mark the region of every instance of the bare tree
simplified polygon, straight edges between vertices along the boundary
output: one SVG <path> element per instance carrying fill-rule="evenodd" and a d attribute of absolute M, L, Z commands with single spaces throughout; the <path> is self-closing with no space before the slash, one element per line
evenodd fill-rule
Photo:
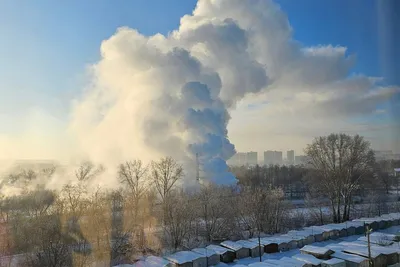
<path fill-rule="evenodd" d="M 308 181 L 311 186 L 315 186 L 329 198 L 331 205 L 334 223 L 348 220 L 350 216 L 350 208 L 352 195 L 359 187 L 364 178 L 371 172 L 374 164 L 374 153 L 370 148 L 370 144 L 359 135 L 351 136 L 344 134 L 330 134 L 332 135 L 317 138 L 304 150 L 309 159 L 309 163 L 313 168 L 314 174 L 310 175 Z M 343 207 L 343 215 L 341 212 Z"/>
<path fill-rule="evenodd" d="M 381 185 L 383 185 L 386 194 L 389 194 L 390 189 L 394 186 L 396 185 L 396 180 L 394 176 L 392 175 L 393 169 L 394 168 L 391 163 L 390 161 L 384 161 L 377 162 L 376 166 L 375 171 L 376 176 Z"/>
<path fill-rule="evenodd" d="M 88 161 L 87 162 L 83 162 L 75 171 L 75 175 L 79 182 L 80 181 L 87 181 L 98 175 L 102 172 L 104 171 L 104 167 L 102 165 L 96 166 L 92 163 Z"/>
<path fill-rule="evenodd" d="M 98 188 L 94 193 L 93 191 L 89 197 L 88 209 L 87 207 L 86 212 L 86 219 L 81 222 L 82 231 L 88 240 L 91 245 L 92 251 L 93 256 L 97 259 L 103 261 L 108 261 L 110 256 L 110 247 L 112 227 L 111 221 L 110 217 L 112 217 L 111 211 L 111 207 L 109 199 L 105 191 Z"/>
<path fill-rule="evenodd" d="M 189 200 L 187 195 L 186 195 L 181 192 L 170 193 L 166 199 L 165 197 L 164 210 L 164 225 L 163 223 L 164 236 L 166 243 L 175 250 L 182 247 L 186 238 L 188 238 L 190 233 L 191 228 L 191 224 L 194 218 L 194 213 L 190 205 L 187 204 Z"/>
<path fill-rule="evenodd" d="M 250 233 L 251 238 L 255 232 L 263 232 L 274 233 L 279 231 L 279 225 L 281 225 L 283 216 L 286 209 L 283 200 L 283 191 L 279 189 L 264 188 L 260 187 L 258 188 L 250 189 L 246 188 L 242 191 L 238 200 L 239 217 L 240 223 L 243 227 L 243 230 L 248 230 Z"/>
<path fill-rule="evenodd" d="M 148 187 L 148 183 L 147 178 L 148 167 L 143 165 L 142 161 L 138 160 L 134 160 L 132 161 L 128 161 L 123 164 L 119 165 L 118 175 L 119 181 L 127 186 L 128 186 L 129 194 L 133 201 L 134 207 L 133 206 L 134 220 L 136 221 L 138 216 L 139 204 L 140 201 L 143 197 Z"/>
<path fill-rule="evenodd" d="M 72 255 L 70 249 L 70 245 L 62 232 L 62 228 L 60 220 L 57 216 L 53 216 L 44 216 L 34 221 L 29 226 L 31 227 L 26 227 L 27 233 L 34 237 L 30 249 L 33 249 L 32 254 L 29 254 L 29 265 L 33 267 L 40 266 L 58 267 L 71 266 Z"/>
<path fill-rule="evenodd" d="M 321 195 L 315 194 L 310 194 L 312 195 L 307 195 L 305 199 L 305 204 L 308 209 L 308 219 L 312 221 L 313 223 L 321 225 L 325 224 L 331 216 L 326 214 L 328 213 L 325 211 L 325 207 L 329 205 L 329 203 L 323 199 Z"/>
<path fill-rule="evenodd" d="M 61 199 L 63 200 L 65 209 L 71 216 L 77 220 L 82 216 L 85 208 L 86 196 L 87 192 L 84 186 L 80 184 L 74 185 L 68 184 L 63 187 L 63 188 L 61 192 Z"/>
<path fill-rule="evenodd" d="M 221 238 L 221 236 L 226 236 L 227 228 L 226 230 L 227 221 L 232 219 L 227 215 L 228 207 L 223 205 L 229 204 L 226 200 L 229 196 L 224 188 L 215 187 L 211 185 L 204 185 L 196 196 L 195 200 L 197 205 L 196 206 L 197 214 L 201 220 L 201 229 L 204 229 L 204 233 L 206 240 L 208 243 L 212 242 L 214 238 Z"/>
<path fill-rule="evenodd" d="M 177 163 L 172 157 L 166 157 L 157 162 L 152 162 L 151 166 L 152 168 L 152 179 L 155 187 L 163 202 L 167 198 L 172 189 L 178 180 L 182 178 L 184 174 L 182 166 Z"/>

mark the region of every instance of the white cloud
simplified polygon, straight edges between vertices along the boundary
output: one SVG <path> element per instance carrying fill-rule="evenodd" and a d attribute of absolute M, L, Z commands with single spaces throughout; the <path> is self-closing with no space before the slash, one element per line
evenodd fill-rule
<path fill-rule="evenodd" d="M 285 14 L 270 0 L 200 0 L 192 14 L 184 16 L 178 29 L 167 36 L 159 34 L 147 37 L 128 27 L 118 29 L 115 34 L 101 44 L 101 60 L 92 66 L 91 81 L 81 97 L 75 99 L 68 128 L 70 136 L 77 142 L 76 150 L 95 161 L 114 165 L 126 159 L 140 158 L 146 161 L 165 155 L 173 156 L 189 165 L 194 162 L 194 154 L 199 151 L 210 173 L 209 178 L 215 180 L 212 172 L 222 172 L 226 166 L 213 166 L 233 153 L 233 148 L 226 136 L 228 122 L 231 140 L 242 150 L 285 149 L 293 148 L 299 150 L 315 136 L 337 131 L 366 133 L 374 138 L 381 133 L 354 121 L 376 114 L 382 104 L 398 92 L 398 88 L 378 86 L 379 78 L 350 75 L 356 57 L 347 54 L 347 47 L 316 44 L 312 47 L 304 47 L 292 38 L 292 30 Z M 193 172 L 188 168 L 188 180 L 193 181 Z M 258 108 L 247 108 L 250 104 Z"/>

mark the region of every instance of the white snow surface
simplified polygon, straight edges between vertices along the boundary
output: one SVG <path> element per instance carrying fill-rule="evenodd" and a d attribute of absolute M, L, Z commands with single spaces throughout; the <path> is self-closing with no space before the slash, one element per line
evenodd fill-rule
<path fill-rule="evenodd" d="M 191 250 L 194 252 L 200 254 L 204 256 L 211 257 L 209 256 L 217 255 L 216 251 L 212 249 L 208 248 L 196 248 Z"/>
<path fill-rule="evenodd" d="M 336 258 L 334 258 L 327 260 L 323 261 L 324 263 L 332 265 L 342 263 L 344 263 L 344 260 Z"/>
<path fill-rule="evenodd" d="M 161 257 L 153 256 L 148 256 L 145 261 L 146 265 L 146 267 L 148 266 L 151 267 L 160 266 L 160 267 L 164 266 L 168 266 L 171 262 Z"/>
<path fill-rule="evenodd" d="M 216 253 L 220 255 L 226 253 L 228 251 L 232 251 L 232 250 L 225 247 L 224 247 L 217 245 L 211 245 L 207 246 L 207 249 L 210 249 L 216 252 Z"/>
<path fill-rule="evenodd" d="M 243 247 L 245 248 L 252 249 L 257 248 L 258 246 L 258 241 L 257 243 L 246 240 L 240 240 L 235 243 L 237 243 Z"/>
<path fill-rule="evenodd" d="M 312 245 L 307 245 L 300 249 L 300 251 L 301 251 L 313 253 L 322 255 L 327 253 L 331 250 L 328 248 L 324 247 L 320 247 Z"/>
<path fill-rule="evenodd" d="M 220 243 L 222 247 L 223 246 L 226 247 L 235 251 L 237 251 L 243 248 L 243 247 L 244 246 L 239 243 L 233 241 L 227 240 L 228 241 L 224 241 Z"/>
<path fill-rule="evenodd" d="M 363 262 L 368 261 L 368 259 L 364 257 L 352 254 L 350 254 L 342 252 L 334 252 L 336 253 L 332 254 L 332 257 L 340 259 L 351 262 L 358 263 L 358 264 Z"/>
<path fill-rule="evenodd" d="M 205 256 L 202 255 L 191 251 L 181 251 L 165 257 L 168 260 L 175 263 L 180 264 L 191 262 Z"/>
<path fill-rule="evenodd" d="M 298 255 L 294 255 L 292 258 L 302 261 L 309 264 L 316 265 L 320 265 L 322 261 L 322 260 L 319 259 L 309 254 L 296 254 Z"/>

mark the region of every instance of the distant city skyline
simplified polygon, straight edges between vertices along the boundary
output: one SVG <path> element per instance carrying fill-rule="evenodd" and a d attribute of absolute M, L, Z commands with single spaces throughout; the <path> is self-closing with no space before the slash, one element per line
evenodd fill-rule
<path fill-rule="evenodd" d="M 304 162 L 305 155 L 295 156 L 295 151 L 293 150 L 286 151 L 286 153 L 283 151 L 271 150 L 267 150 L 260 153 L 254 151 L 244 152 L 238 152 L 229 159 L 228 162 L 233 165 L 257 165 L 255 164 L 264 165 L 292 165 L 296 164 L 296 158 L 299 164 L 300 163 Z M 284 154 L 287 157 L 283 157 Z"/>
<path fill-rule="evenodd" d="M 257 165 L 255 164 L 264 165 L 290 165 L 303 164 L 307 161 L 307 156 L 303 154 L 296 154 L 295 150 L 280 151 L 278 150 L 267 150 L 260 153 L 254 151 L 246 152 L 238 152 L 227 162 L 233 165 Z M 374 150 L 376 160 L 400 160 L 400 153 L 396 153 L 392 150 Z M 257 156 L 262 154 L 262 157 Z"/>

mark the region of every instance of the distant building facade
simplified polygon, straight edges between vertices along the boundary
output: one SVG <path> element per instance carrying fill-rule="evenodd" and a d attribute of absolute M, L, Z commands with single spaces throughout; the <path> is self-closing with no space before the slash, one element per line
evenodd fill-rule
<path fill-rule="evenodd" d="M 268 165 L 273 164 L 274 160 L 274 151 L 265 151 L 264 154 L 264 165 Z"/>
<path fill-rule="evenodd" d="M 246 153 L 239 152 L 235 154 L 228 160 L 228 164 L 229 164 L 233 166 L 241 166 L 246 164 Z"/>
<path fill-rule="evenodd" d="M 247 152 L 246 157 L 246 165 L 249 165 L 254 166 L 258 164 L 258 153 L 256 152 Z"/>
<path fill-rule="evenodd" d="M 282 151 L 265 151 L 264 154 L 264 165 L 272 165 L 270 164 L 277 165 L 282 165 L 283 162 Z"/>
<path fill-rule="evenodd" d="M 291 151 L 287 151 L 287 164 L 290 165 L 294 165 L 295 163 L 295 154 L 294 150 L 289 150 Z"/>
<path fill-rule="evenodd" d="M 228 160 L 228 164 L 232 165 L 233 166 L 244 166 L 251 165 L 251 166 L 259 164 L 258 163 L 258 153 L 256 152 L 239 152 L 234 155 Z"/>

